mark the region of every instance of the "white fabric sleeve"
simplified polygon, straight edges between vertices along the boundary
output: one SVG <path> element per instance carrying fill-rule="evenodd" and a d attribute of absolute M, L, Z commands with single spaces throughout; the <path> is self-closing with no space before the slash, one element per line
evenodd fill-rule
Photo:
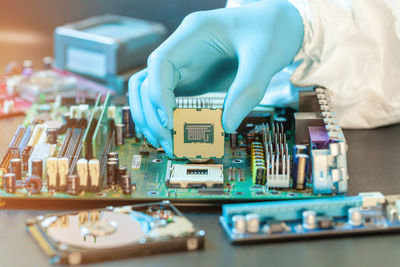
<path fill-rule="evenodd" d="M 298 86 L 320 85 L 330 90 L 334 109 L 341 126 L 347 128 L 371 128 L 400 122 L 400 1 L 396 0 L 289 0 L 299 11 L 303 20 L 305 30 L 303 46 L 294 60 L 302 62 L 294 72 L 291 78 L 292 83 Z"/>

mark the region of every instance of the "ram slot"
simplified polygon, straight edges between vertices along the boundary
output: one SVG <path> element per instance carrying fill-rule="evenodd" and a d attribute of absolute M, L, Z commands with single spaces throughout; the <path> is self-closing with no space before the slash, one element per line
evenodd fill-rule
<path fill-rule="evenodd" d="M 107 116 L 107 110 L 110 104 L 110 93 L 108 93 L 104 102 L 104 103 L 101 108 L 101 112 L 92 140 L 91 139 L 92 149 L 93 153 L 92 158 L 99 159 L 100 161 L 102 153 L 105 151 L 105 147 L 108 136 L 109 136 L 110 128 L 109 122 Z"/>
<path fill-rule="evenodd" d="M 75 169 L 77 161 L 79 158 L 82 145 L 82 138 L 84 133 L 84 129 L 79 129 L 79 135 L 76 142 L 75 146 L 70 158 L 70 164 L 69 173 L 71 174 L 75 172 Z"/>
<path fill-rule="evenodd" d="M 67 149 L 69 145 L 70 140 L 72 135 L 73 129 L 68 127 L 67 132 L 65 136 L 63 144 L 59 153 L 58 158 L 64 157 Z"/>
<path fill-rule="evenodd" d="M 104 180 L 106 176 L 106 170 L 107 156 L 109 152 L 113 149 L 114 141 L 115 128 L 113 119 L 112 121 L 111 119 L 109 122 L 109 131 L 106 143 L 104 147 L 104 151 L 101 153 L 100 166 L 101 183 L 105 181 Z M 99 185 L 102 186 L 102 184 Z"/>
<path fill-rule="evenodd" d="M 93 152 L 92 141 L 93 135 L 96 129 L 101 112 L 100 104 L 101 100 L 101 94 L 99 94 L 99 95 L 96 102 L 91 116 L 88 124 L 86 128 L 87 129 L 84 134 L 82 140 L 82 145 L 83 157 L 89 160 L 93 158 Z"/>

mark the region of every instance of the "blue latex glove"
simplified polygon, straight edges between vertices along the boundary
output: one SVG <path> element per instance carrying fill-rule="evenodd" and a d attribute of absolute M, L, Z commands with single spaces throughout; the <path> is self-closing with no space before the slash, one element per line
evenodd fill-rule
<path fill-rule="evenodd" d="M 129 99 L 132 115 L 137 128 L 144 134 L 152 145 L 158 147 L 160 144 L 171 158 L 173 153 L 172 149 L 173 109 L 175 105 L 175 95 L 194 95 L 214 91 L 228 90 L 224 103 L 222 122 L 224 130 L 228 133 L 235 131 L 245 117 L 262 99 L 272 77 L 291 62 L 301 46 L 304 32 L 302 21 L 298 11 L 286 0 L 269 0 L 241 6 L 237 8 L 228 8 L 197 12 L 188 15 L 174 33 L 149 56 L 147 68 L 132 76 L 129 82 Z"/>

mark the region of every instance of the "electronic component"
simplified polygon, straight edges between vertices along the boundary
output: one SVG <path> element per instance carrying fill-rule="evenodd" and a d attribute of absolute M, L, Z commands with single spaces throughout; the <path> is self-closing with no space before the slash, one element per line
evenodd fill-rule
<path fill-rule="evenodd" d="M 26 229 L 49 257 L 52 264 L 62 264 L 77 265 L 99 261 L 114 259 L 158 253 L 199 250 L 203 248 L 205 235 L 204 231 L 196 229 L 194 225 L 180 212 L 167 201 L 163 202 L 120 207 L 95 210 L 85 210 L 73 213 L 39 216 L 26 222 Z"/>
<path fill-rule="evenodd" d="M 116 130 L 115 137 L 115 144 L 118 145 L 123 145 L 125 142 L 125 125 L 123 124 L 116 124 L 115 126 Z"/>
<path fill-rule="evenodd" d="M 265 150 L 265 154 L 267 170 L 266 179 L 268 188 L 290 188 L 290 162 L 291 158 L 288 150 L 287 137 L 282 124 L 272 124 L 271 130 L 267 125 L 262 127 L 263 142 L 263 146 Z"/>
<path fill-rule="evenodd" d="M 187 108 L 178 108 L 174 110 L 174 125 L 173 136 L 174 156 L 177 158 L 199 159 L 218 158 L 222 158 L 224 155 L 224 133 L 221 121 L 222 109 Z"/>
<path fill-rule="evenodd" d="M 57 162 L 58 177 L 59 185 L 59 191 L 63 192 L 64 191 L 66 190 L 67 181 L 67 177 L 69 168 L 69 162 L 68 158 L 59 158 Z"/>
<path fill-rule="evenodd" d="M 130 75 L 125 74 L 132 72 L 133 68 L 145 64 L 148 56 L 162 41 L 166 32 L 165 28 L 162 24 L 116 15 L 103 15 L 90 18 L 80 21 L 57 27 L 54 34 L 55 60 L 55 64 L 58 68 L 65 69 L 95 78 L 105 83 L 119 92 L 122 93 L 124 89 L 125 83 Z"/>
<path fill-rule="evenodd" d="M 264 150 L 263 145 L 259 142 L 252 142 L 251 145 L 251 163 L 253 182 L 254 184 L 258 184 L 265 185 L 266 181 L 266 166 L 265 161 Z"/>
<path fill-rule="evenodd" d="M 80 183 L 78 175 L 68 175 L 67 180 L 67 185 L 66 192 L 67 194 L 76 195 L 80 193 Z"/>
<path fill-rule="evenodd" d="M 131 169 L 135 170 L 136 169 L 140 169 L 141 162 L 142 156 L 140 155 L 133 155 L 132 160 L 132 162 Z"/>
<path fill-rule="evenodd" d="M 111 187 L 111 186 L 115 185 L 116 181 L 117 181 L 118 173 L 118 165 L 117 161 L 108 161 L 107 164 L 107 185 Z"/>
<path fill-rule="evenodd" d="M 41 192 L 42 188 L 42 180 L 40 176 L 34 174 L 25 179 L 24 183 L 24 187 L 27 189 L 30 194 L 38 194 Z"/>
<path fill-rule="evenodd" d="M 304 154 L 296 154 L 293 159 L 293 188 L 300 190 L 304 189 L 307 181 L 308 176 L 309 164 L 309 159 L 308 155 Z"/>
<path fill-rule="evenodd" d="M 16 175 L 13 173 L 8 173 L 4 175 L 3 179 L 3 183 L 6 193 L 13 194 L 16 192 Z"/>
<path fill-rule="evenodd" d="M 263 203 L 233 204 L 224 205 L 220 223 L 228 238 L 233 244 L 241 244 L 264 241 L 269 242 L 281 240 L 293 240 L 297 239 L 348 236 L 390 233 L 400 232 L 400 218 L 398 214 L 400 206 L 400 195 L 386 196 L 376 192 L 361 193 L 357 196 L 345 197 L 335 197 L 322 199 L 289 201 L 283 201 Z M 386 211 L 390 209 L 390 214 Z"/>
<path fill-rule="evenodd" d="M 90 191 L 89 184 L 88 162 L 86 159 L 82 158 L 77 161 L 77 172 L 79 178 L 80 188 L 80 189 L 86 191 Z"/>
<path fill-rule="evenodd" d="M 43 163 L 42 159 L 32 159 L 31 163 L 32 169 L 31 173 L 32 175 L 36 175 L 42 178 L 43 178 Z"/>
<path fill-rule="evenodd" d="M 55 129 L 48 129 L 47 132 L 47 140 L 49 144 L 56 144 L 57 142 L 57 130 Z"/>
<path fill-rule="evenodd" d="M 119 179 L 119 183 L 122 191 L 124 194 L 131 194 L 132 190 L 132 188 L 131 179 L 129 175 L 121 175 Z"/>
<path fill-rule="evenodd" d="M 57 178 L 58 172 L 57 168 L 58 164 L 58 159 L 56 158 L 47 158 L 46 164 L 47 174 L 47 182 L 48 190 L 55 190 L 57 186 Z"/>
<path fill-rule="evenodd" d="M 91 185 L 91 190 L 92 192 L 96 192 L 100 190 L 100 164 L 99 160 L 95 159 L 91 159 L 88 163 L 88 168 L 90 177 Z"/>
<path fill-rule="evenodd" d="M 132 118 L 131 111 L 129 106 L 125 106 L 121 108 L 122 118 L 122 124 L 124 125 L 125 129 L 124 135 L 126 138 L 130 138 L 135 136 L 135 126 Z"/>
<path fill-rule="evenodd" d="M 10 171 L 16 175 L 16 179 L 19 180 L 23 179 L 22 178 L 22 159 L 18 158 L 15 158 L 10 161 Z"/>
<path fill-rule="evenodd" d="M 217 164 L 213 165 L 187 164 L 174 164 L 171 169 L 169 179 L 166 180 L 168 187 L 189 188 L 201 188 L 205 187 L 209 188 L 218 187 L 223 187 L 224 178 L 223 177 L 223 165 Z"/>

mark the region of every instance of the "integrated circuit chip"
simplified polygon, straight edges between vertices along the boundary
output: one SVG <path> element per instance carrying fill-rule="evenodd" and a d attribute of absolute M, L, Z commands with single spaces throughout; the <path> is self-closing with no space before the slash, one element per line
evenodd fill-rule
<path fill-rule="evenodd" d="M 214 143 L 214 125 L 212 124 L 203 124 L 185 123 L 184 126 L 184 143 Z"/>
<path fill-rule="evenodd" d="M 174 129 L 173 133 L 174 149 L 174 155 L 176 158 L 199 159 L 222 158 L 224 154 L 224 133 L 221 121 L 222 109 L 192 108 L 179 108 L 174 110 Z"/>
<path fill-rule="evenodd" d="M 207 165 L 191 164 L 173 164 L 171 168 L 170 175 L 168 181 L 168 187 L 185 188 L 218 188 L 223 187 L 223 164 L 211 164 Z"/>

